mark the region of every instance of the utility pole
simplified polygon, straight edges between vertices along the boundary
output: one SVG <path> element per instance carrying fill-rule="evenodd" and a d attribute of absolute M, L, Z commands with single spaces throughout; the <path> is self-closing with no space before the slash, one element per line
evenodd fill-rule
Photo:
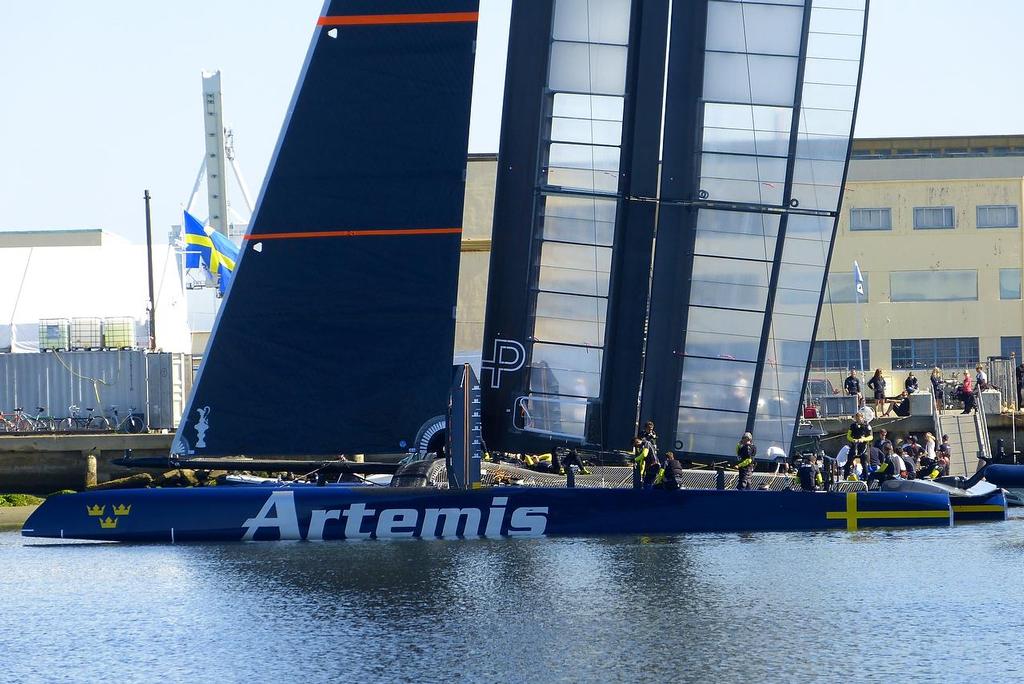
<path fill-rule="evenodd" d="M 154 352 L 156 348 L 155 341 L 156 325 L 155 308 L 154 285 L 153 259 L 152 252 L 152 234 L 150 204 L 151 196 L 148 189 L 144 190 L 147 253 L 149 299 L 148 303 L 149 323 L 149 340 L 148 349 Z"/>

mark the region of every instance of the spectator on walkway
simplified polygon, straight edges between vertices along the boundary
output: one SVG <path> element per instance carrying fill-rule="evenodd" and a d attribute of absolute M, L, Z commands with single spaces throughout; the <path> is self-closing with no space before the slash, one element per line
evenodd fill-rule
<path fill-rule="evenodd" d="M 867 383 L 869 389 L 873 389 L 873 395 L 875 403 L 875 415 L 881 415 L 884 407 L 886 392 L 886 382 L 883 376 L 880 367 L 875 372 L 871 379 Z"/>
<path fill-rule="evenodd" d="M 933 398 L 935 402 L 936 410 L 940 415 L 944 404 L 944 389 L 941 371 L 938 367 L 934 367 L 931 373 L 930 379 L 932 386 Z"/>

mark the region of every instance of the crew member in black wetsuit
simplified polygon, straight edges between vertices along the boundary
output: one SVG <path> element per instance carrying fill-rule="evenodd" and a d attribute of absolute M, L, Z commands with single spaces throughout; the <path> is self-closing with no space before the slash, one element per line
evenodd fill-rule
<path fill-rule="evenodd" d="M 865 423 L 862 413 L 858 412 L 854 415 L 854 420 L 851 424 L 846 435 L 850 448 L 846 463 L 843 469 L 843 479 L 848 478 L 854 465 L 854 458 L 860 458 L 862 467 L 866 465 L 865 456 L 872 441 L 872 432 L 870 426 Z"/>
<path fill-rule="evenodd" d="M 638 437 L 644 441 L 652 452 L 657 455 L 658 451 L 657 442 L 657 435 L 655 431 L 654 421 L 648 420 L 639 434 Z"/>
<path fill-rule="evenodd" d="M 737 490 L 750 490 L 750 477 L 752 473 L 754 465 L 754 461 L 757 451 L 756 446 L 753 442 L 751 433 L 745 432 L 737 446 L 737 456 L 739 460 L 737 466 L 739 472 L 738 476 L 737 485 Z"/>
<path fill-rule="evenodd" d="M 672 452 L 666 452 L 664 464 L 658 479 L 655 483 L 655 486 L 667 490 L 676 490 L 680 489 L 683 475 L 683 469 L 681 463 L 677 460 Z"/>
<path fill-rule="evenodd" d="M 815 461 L 813 456 L 806 458 L 797 471 L 797 476 L 802 491 L 816 491 L 821 483 L 822 479 L 821 473 Z"/>

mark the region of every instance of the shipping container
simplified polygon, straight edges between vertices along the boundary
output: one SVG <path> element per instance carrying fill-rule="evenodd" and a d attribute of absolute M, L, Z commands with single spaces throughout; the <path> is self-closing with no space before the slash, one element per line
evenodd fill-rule
<path fill-rule="evenodd" d="M 45 407 L 44 414 L 59 419 L 69 416 L 71 404 L 80 407 L 84 416 L 88 407 L 111 418 L 114 405 L 122 418 L 130 412 L 141 415 L 150 429 L 172 429 L 177 426 L 192 380 L 190 355 L 179 353 L 148 353 L 142 350 L 124 351 L 68 352 L 0 354 L 0 410 L 7 412 L 20 407 L 33 416 L 37 407 Z"/>
<path fill-rule="evenodd" d="M 78 350 L 96 350 L 101 349 L 103 345 L 102 334 L 102 319 L 93 317 L 85 317 L 81 318 L 73 318 L 71 322 L 70 343 L 71 349 Z"/>
<path fill-rule="evenodd" d="M 40 319 L 38 331 L 39 347 L 41 351 L 62 350 L 66 350 L 70 348 L 70 321 L 66 318 L 57 318 L 53 319 Z"/>

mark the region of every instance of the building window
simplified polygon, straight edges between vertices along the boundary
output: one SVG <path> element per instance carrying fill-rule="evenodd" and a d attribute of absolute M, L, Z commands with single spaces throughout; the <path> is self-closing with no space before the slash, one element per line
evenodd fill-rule
<path fill-rule="evenodd" d="M 951 229 L 955 228 L 955 222 L 954 207 L 948 206 L 942 207 L 920 207 L 914 208 L 914 229 Z"/>
<path fill-rule="evenodd" d="M 892 230 L 891 215 L 891 209 L 887 208 L 880 208 L 876 209 L 851 209 L 850 218 L 850 231 L 856 231 L 885 230 Z"/>
<path fill-rule="evenodd" d="M 978 299 L 977 270 L 946 270 L 944 271 L 894 271 L 890 273 L 890 301 L 895 302 L 945 301 L 972 301 Z"/>
<path fill-rule="evenodd" d="M 977 206 L 977 228 L 991 228 L 1018 227 L 1018 210 L 1016 205 L 989 205 L 989 206 Z"/>
<path fill-rule="evenodd" d="M 869 343 L 866 339 L 859 346 L 857 340 L 824 340 L 815 343 L 810 367 L 814 370 L 824 371 L 858 369 L 863 370 L 871 367 Z M 863 350 L 863 367 L 860 360 L 861 345 Z"/>
<path fill-rule="evenodd" d="M 1018 268 L 999 269 L 1000 300 L 1021 300 L 1021 279 L 1022 269 Z"/>
<path fill-rule="evenodd" d="M 826 304 L 863 302 L 867 302 L 869 291 L 868 286 L 869 274 L 862 271 L 864 293 L 860 295 L 856 292 L 853 272 L 833 272 L 828 275 L 827 287 L 825 299 Z"/>
<path fill-rule="evenodd" d="M 924 369 L 938 367 L 945 369 L 956 369 L 973 368 L 979 359 L 979 345 L 978 338 L 969 338 L 907 339 L 891 339 L 891 362 L 893 369 Z"/>
<path fill-rule="evenodd" d="M 1000 338 L 1000 355 L 1008 358 L 1013 354 L 1020 364 L 1022 353 L 1022 338 L 1019 336 L 1004 336 Z"/>

